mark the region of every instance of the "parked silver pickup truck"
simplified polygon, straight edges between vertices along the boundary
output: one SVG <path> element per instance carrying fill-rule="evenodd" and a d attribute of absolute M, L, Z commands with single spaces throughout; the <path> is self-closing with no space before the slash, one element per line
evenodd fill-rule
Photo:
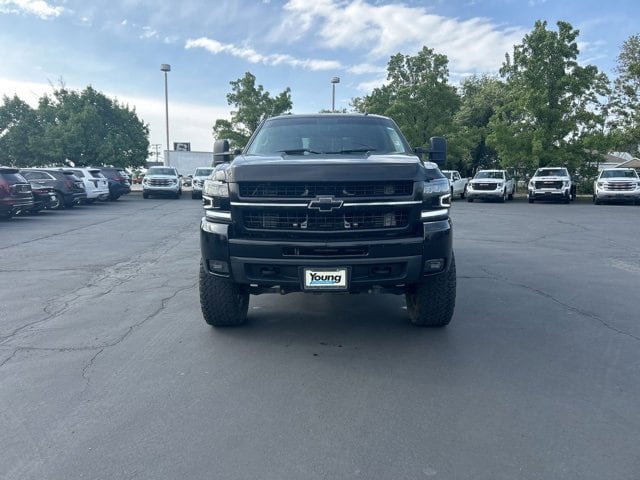
<path fill-rule="evenodd" d="M 458 194 L 461 199 L 465 198 L 467 188 L 468 178 L 463 178 L 457 170 L 442 170 L 442 172 L 449 181 L 450 185 L 451 193 L 452 198 Z"/>
<path fill-rule="evenodd" d="M 497 200 L 504 203 L 507 199 L 512 200 L 516 189 L 515 179 L 505 170 L 481 170 L 476 173 L 473 179 L 468 182 L 466 196 L 468 202 L 472 202 L 476 199 Z"/>
<path fill-rule="evenodd" d="M 563 167 L 544 167 L 537 170 L 534 175 L 529 181 L 527 197 L 529 203 L 534 203 L 535 200 L 554 200 L 561 201 L 566 204 L 575 199 L 576 191 L 570 175 L 567 169 Z"/>
<path fill-rule="evenodd" d="M 602 170 L 594 183 L 594 187 L 593 202 L 598 205 L 605 201 L 619 201 L 632 202 L 637 205 L 640 204 L 640 179 L 637 172 L 631 168 L 614 168 L 610 169 Z"/>

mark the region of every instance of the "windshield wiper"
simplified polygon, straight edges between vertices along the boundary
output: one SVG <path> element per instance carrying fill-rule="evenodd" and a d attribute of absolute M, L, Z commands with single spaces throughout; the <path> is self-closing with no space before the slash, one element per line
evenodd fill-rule
<path fill-rule="evenodd" d="M 374 152 L 377 150 L 373 148 L 358 148 L 356 149 L 345 149 L 338 151 L 326 152 L 324 153 L 331 154 L 340 154 L 359 153 L 365 153 Z"/>
<path fill-rule="evenodd" d="M 288 155 L 305 154 L 305 153 L 314 154 L 321 154 L 322 152 L 315 151 L 310 149 L 302 148 L 298 148 L 300 149 L 279 150 L 278 153 L 284 153 Z"/>

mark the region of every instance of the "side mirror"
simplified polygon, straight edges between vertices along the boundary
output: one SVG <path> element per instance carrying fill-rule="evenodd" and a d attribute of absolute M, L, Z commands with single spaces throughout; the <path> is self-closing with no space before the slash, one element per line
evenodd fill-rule
<path fill-rule="evenodd" d="M 222 140 L 217 140 L 214 142 L 213 161 L 213 167 L 223 163 L 227 163 L 231 161 L 231 154 L 229 151 L 229 142 L 226 138 Z"/>
<path fill-rule="evenodd" d="M 236 148 L 235 150 L 234 148 L 233 154 L 234 156 L 239 155 L 242 153 L 242 149 Z"/>
<path fill-rule="evenodd" d="M 445 165 L 447 160 L 447 140 L 443 137 L 431 137 L 430 142 L 430 148 L 429 157 L 430 161 L 435 163 L 439 165 Z"/>

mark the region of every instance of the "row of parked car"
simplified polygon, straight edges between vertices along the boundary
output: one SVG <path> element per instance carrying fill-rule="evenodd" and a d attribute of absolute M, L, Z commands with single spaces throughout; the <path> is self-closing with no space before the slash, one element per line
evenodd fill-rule
<path fill-rule="evenodd" d="M 70 208 L 81 203 L 88 204 L 98 201 L 115 201 L 121 196 L 131 192 L 130 177 L 123 169 L 115 167 L 93 167 L 31 168 L 19 169 L 11 167 L 0 167 L 0 217 L 9 218 L 18 214 L 36 213 L 45 209 L 61 209 Z"/>
<path fill-rule="evenodd" d="M 461 198 L 466 198 L 469 203 L 477 199 L 501 201 L 512 200 L 516 190 L 516 180 L 505 170 L 479 170 L 471 180 L 461 177 L 458 171 L 446 170 L 442 172 L 449 179 L 452 198 L 457 195 Z M 594 183 L 593 190 L 593 203 L 598 204 L 606 202 L 626 202 L 640 205 L 640 178 L 635 170 L 631 168 L 612 168 L 601 171 Z M 559 201 L 567 204 L 576 198 L 576 184 L 565 167 L 546 167 L 539 168 L 528 182 L 527 187 L 527 197 L 529 204 L 538 201 Z"/>

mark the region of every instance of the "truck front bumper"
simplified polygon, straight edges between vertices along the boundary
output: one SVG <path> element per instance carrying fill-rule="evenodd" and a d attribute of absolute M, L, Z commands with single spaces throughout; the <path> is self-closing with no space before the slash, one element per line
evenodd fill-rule
<path fill-rule="evenodd" d="M 346 290 L 352 293 L 369 290 L 375 287 L 401 290 L 407 285 L 419 283 L 424 276 L 436 274 L 448 270 L 451 258 L 452 240 L 452 229 L 450 219 L 423 223 L 423 237 L 396 238 L 379 240 L 317 241 L 237 239 L 229 236 L 230 226 L 225 224 L 210 222 L 203 218 L 201 224 L 201 252 L 205 270 L 214 275 L 229 277 L 236 283 L 248 285 L 253 294 L 276 288 L 285 293 L 304 290 L 303 278 L 305 268 L 344 269 L 348 272 L 349 281 Z"/>
<path fill-rule="evenodd" d="M 482 199 L 497 200 L 503 197 L 503 188 L 492 190 L 473 190 L 468 188 L 466 193 L 467 199 Z"/>
<path fill-rule="evenodd" d="M 537 200 L 562 200 L 570 198 L 570 187 L 566 187 L 561 189 L 528 189 L 528 197 Z"/>
<path fill-rule="evenodd" d="M 603 190 L 605 189 L 596 188 L 596 196 L 597 200 L 601 201 L 618 202 L 640 202 L 640 189 L 621 191 Z"/>

